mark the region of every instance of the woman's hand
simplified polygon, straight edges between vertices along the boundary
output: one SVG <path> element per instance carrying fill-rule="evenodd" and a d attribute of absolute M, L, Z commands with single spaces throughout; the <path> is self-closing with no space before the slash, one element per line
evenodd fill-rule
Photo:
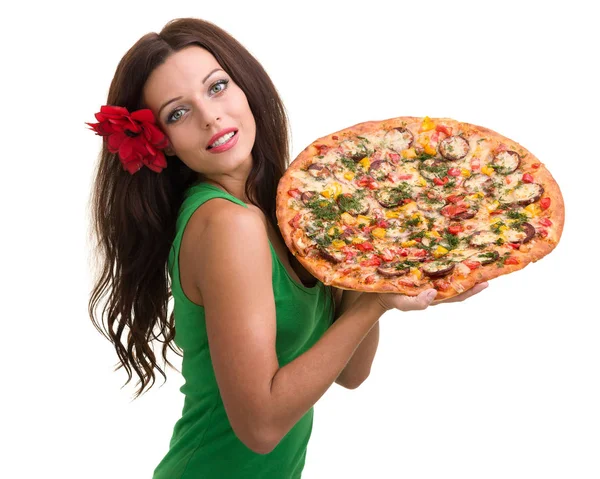
<path fill-rule="evenodd" d="M 444 303 L 460 302 L 480 292 L 488 286 L 487 281 L 476 285 L 472 288 L 464 292 L 457 296 L 448 299 L 435 301 L 437 290 L 433 289 L 426 290 L 420 293 L 416 296 L 407 296 L 402 294 L 388 293 L 372 293 L 384 311 L 392 309 L 397 309 L 403 311 L 421 310 L 425 309 L 429 306 Z"/>

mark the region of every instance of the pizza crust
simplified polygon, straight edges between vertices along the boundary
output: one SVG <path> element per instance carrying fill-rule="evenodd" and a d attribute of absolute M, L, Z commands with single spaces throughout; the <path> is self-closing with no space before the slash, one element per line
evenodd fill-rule
<path fill-rule="evenodd" d="M 398 127 L 410 127 L 412 132 L 416 123 L 422 123 L 425 119 L 418 117 L 399 117 L 380 121 L 371 121 L 357 124 L 318 139 L 305 148 L 290 165 L 278 184 L 276 212 L 279 227 L 286 245 L 306 270 L 325 284 L 344 289 L 369 292 L 396 293 L 414 296 L 425 290 L 435 287 L 438 291 L 437 299 L 446 299 L 457 295 L 479 283 L 519 270 L 549 254 L 560 241 L 564 224 L 564 202 L 559 186 L 546 167 L 534 155 L 519 144 L 485 127 L 458 122 L 447 118 L 428 119 L 436 124 L 451 127 L 454 135 L 457 129 L 468 139 L 475 135 L 486 138 L 498 147 L 513 150 L 519 153 L 521 159 L 518 172 L 531 174 L 537 183 L 542 184 L 544 189 L 543 197 L 550 198 L 550 204 L 543 216 L 551 218 L 552 224 L 547 237 L 543 238 L 536 234 L 534 238 L 519 249 L 510 250 L 510 255 L 519 263 L 499 265 L 495 262 L 472 270 L 464 277 L 456 270 L 446 277 L 409 285 L 406 276 L 390 278 L 381 277 L 370 284 L 364 281 L 366 277 L 373 274 L 373 267 L 367 270 L 357 264 L 344 264 L 344 268 L 364 271 L 363 277 L 339 276 L 329 260 L 311 253 L 315 246 L 301 228 L 296 227 L 300 221 L 311 221 L 311 216 L 307 209 L 294 209 L 291 205 L 302 205 L 301 201 L 287 194 L 298 184 L 296 175 L 306 174 L 304 170 L 313 163 L 314 159 L 332 148 L 337 148 L 343 140 L 365 135 L 374 135 Z M 330 178 L 325 184 L 333 183 L 336 179 Z M 416 134 L 411 145 L 417 144 Z M 475 156 L 472 148 L 468 155 Z M 373 244 L 380 244 L 373 238 Z M 540 164 L 536 169 L 533 164 Z"/>

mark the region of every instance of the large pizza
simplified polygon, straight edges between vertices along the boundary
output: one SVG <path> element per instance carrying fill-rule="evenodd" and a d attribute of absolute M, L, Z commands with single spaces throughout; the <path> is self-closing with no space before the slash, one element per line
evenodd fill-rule
<path fill-rule="evenodd" d="M 430 287 L 438 290 L 437 299 L 452 297 L 484 281 L 518 270 L 550 253 L 560 240 L 564 222 L 564 202 L 558 185 L 544 164 L 520 144 L 486 128 L 445 118 L 398 117 L 386 120 L 361 123 L 318 139 L 303 150 L 287 169 L 278 186 L 276 211 L 279 227 L 288 248 L 308 271 L 325 284 L 348 290 L 400 293 L 413 296 Z"/>

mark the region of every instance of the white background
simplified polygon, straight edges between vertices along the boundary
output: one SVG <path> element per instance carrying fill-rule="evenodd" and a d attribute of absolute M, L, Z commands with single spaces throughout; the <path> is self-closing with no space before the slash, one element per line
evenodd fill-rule
<path fill-rule="evenodd" d="M 600 478 L 600 329 L 597 312 L 599 148 L 598 26 L 588 2 L 431 2 L 199 2 L 101 2 L 19 2 L 19 11 L 2 9 L 2 189 L 3 310 L 1 435 L 4 443 L 0 476 L 6 477 L 117 478 L 149 478 L 167 449 L 171 432 L 183 405 L 181 374 L 169 369 L 167 383 L 131 402 L 135 380 L 122 390 L 127 374 L 111 371 L 118 358 L 111 346 L 93 327 L 86 312 L 92 280 L 89 264 L 87 201 L 101 140 L 85 127 L 104 103 L 118 60 L 139 37 L 178 17 L 192 16 L 212 21 L 232 34 L 254 54 L 271 76 L 288 110 L 293 137 L 292 158 L 316 138 L 360 122 L 406 115 L 454 118 L 490 128 L 522 144 L 545 163 L 561 187 L 566 202 L 566 222 L 561 242 L 550 255 L 518 272 L 492 280 L 488 289 L 466 302 L 436 306 L 420 312 L 387 312 L 381 320 L 381 341 L 370 378 L 353 392 L 334 385 L 315 406 L 315 422 L 303 477 L 309 479 L 353 477 L 418 479 L 443 478 Z"/>

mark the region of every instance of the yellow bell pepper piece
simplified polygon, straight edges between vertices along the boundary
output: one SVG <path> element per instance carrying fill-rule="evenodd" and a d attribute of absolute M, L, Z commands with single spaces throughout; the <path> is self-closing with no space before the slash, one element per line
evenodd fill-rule
<path fill-rule="evenodd" d="M 364 242 L 363 238 L 355 237 L 352 239 L 352 244 L 360 244 Z"/>
<path fill-rule="evenodd" d="M 385 217 L 388 218 L 397 218 L 400 216 L 400 212 L 394 211 L 388 211 L 385 213 Z"/>
<path fill-rule="evenodd" d="M 430 155 L 435 155 L 437 154 L 437 150 L 428 143 L 424 148 L 425 152 Z"/>
<path fill-rule="evenodd" d="M 422 122 L 420 130 L 423 131 L 428 131 L 434 129 L 436 125 L 435 124 L 428 116 L 425 116 Z"/>
<path fill-rule="evenodd" d="M 370 167 L 371 162 L 369 157 L 366 157 L 359 161 L 359 164 L 366 170 L 368 170 Z"/>
<path fill-rule="evenodd" d="M 344 178 L 348 180 L 352 180 L 354 177 L 355 176 L 353 172 L 347 172 L 343 175 L 344 177 Z"/>
<path fill-rule="evenodd" d="M 349 226 L 355 225 L 357 221 L 353 216 L 346 212 L 345 212 L 341 214 L 341 218 L 343 223 Z"/>
<path fill-rule="evenodd" d="M 336 182 L 334 182 L 334 183 L 321 192 L 321 195 L 327 198 L 331 198 L 333 196 L 334 199 L 341 194 L 342 190 L 342 188 L 340 184 Z"/>
<path fill-rule="evenodd" d="M 436 230 L 426 231 L 425 236 L 426 236 L 430 238 L 439 238 L 440 236 L 440 235 Z"/>
<path fill-rule="evenodd" d="M 410 247 L 416 244 L 417 242 L 414 240 L 411 240 L 403 242 L 401 244 L 402 247 Z"/>
<path fill-rule="evenodd" d="M 414 148 L 408 148 L 410 149 L 403 150 L 401 154 L 403 158 L 408 159 L 415 158 L 416 156 L 416 152 Z"/>
<path fill-rule="evenodd" d="M 492 175 L 494 171 L 493 168 L 490 167 L 486 165 L 487 166 L 485 166 L 481 168 L 481 172 L 487 175 L 487 176 L 491 176 Z"/>
<path fill-rule="evenodd" d="M 422 275 L 420 269 L 413 267 L 411 268 L 410 269 L 410 273 L 416 277 L 417 279 L 421 279 Z"/>
<path fill-rule="evenodd" d="M 329 236 L 333 236 L 339 232 L 341 233 L 340 229 L 338 227 L 334 226 L 332 226 L 327 232 Z"/>
<path fill-rule="evenodd" d="M 461 174 L 463 177 L 467 177 L 467 178 L 471 176 L 471 172 L 469 170 L 465 169 L 461 169 Z"/>
<path fill-rule="evenodd" d="M 532 217 L 538 216 L 541 212 L 541 210 L 537 204 L 533 203 L 531 204 L 530 204 L 524 208 L 525 212 L 529 214 Z"/>
<path fill-rule="evenodd" d="M 376 237 L 381 239 L 385 238 L 386 232 L 387 231 L 383 228 L 373 228 L 375 229 L 371 230 L 372 235 Z"/>
<path fill-rule="evenodd" d="M 438 245 L 436 249 L 436 250 L 433 251 L 433 257 L 434 255 L 437 259 L 438 258 L 448 253 L 448 251 L 447 249 L 443 247 Z"/>
<path fill-rule="evenodd" d="M 328 203 L 324 201 L 322 201 L 318 204 L 320 204 L 320 206 L 325 207 Z"/>
<path fill-rule="evenodd" d="M 362 215 L 358 215 L 357 219 L 358 225 L 359 226 L 362 224 L 370 225 L 370 218 L 366 216 Z"/>
<path fill-rule="evenodd" d="M 488 205 L 487 204 L 487 208 L 490 212 L 495 210 L 498 209 L 499 205 L 499 202 L 497 201 L 495 201 Z"/>
<path fill-rule="evenodd" d="M 332 243 L 333 246 L 337 249 L 343 248 L 346 244 L 344 241 L 340 240 L 333 240 Z"/>

